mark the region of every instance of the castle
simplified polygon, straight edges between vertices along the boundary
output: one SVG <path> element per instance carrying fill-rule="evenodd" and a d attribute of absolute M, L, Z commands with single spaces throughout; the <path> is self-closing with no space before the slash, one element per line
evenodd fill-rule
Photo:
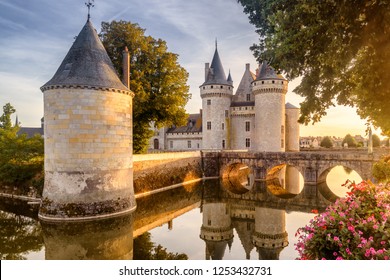
<path fill-rule="evenodd" d="M 202 99 L 202 108 L 199 114 L 190 114 L 186 126 L 154 129 L 154 135 L 150 140 L 150 151 L 163 150 L 167 151 L 184 150 L 214 149 L 219 150 L 226 149 L 276 152 L 299 151 L 299 126 L 298 122 L 299 112 L 298 108 L 289 103 L 285 104 L 285 96 L 287 92 L 288 82 L 282 75 L 276 73 L 274 69 L 265 61 L 260 65 L 255 74 L 250 70 L 250 65 L 246 63 L 246 68 L 235 94 L 233 94 L 233 82 L 230 72 L 227 78 L 216 46 L 211 64 L 205 63 L 205 80 L 200 86 L 200 95 Z"/>

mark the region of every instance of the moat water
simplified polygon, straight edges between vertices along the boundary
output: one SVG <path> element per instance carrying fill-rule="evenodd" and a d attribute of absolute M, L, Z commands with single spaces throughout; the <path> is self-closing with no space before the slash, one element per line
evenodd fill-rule
<path fill-rule="evenodd" d="M 314 216 L 312 210 L 322 211 L 336 198 L 345 194 L 347 189 L 341 186 L 347 179 L 361 181 L 356 172 L 337 167 L 328 176 L 326 184 L 318 185 L 304 185 L 301 177 L 287 176 L 278 182 L 265 182 L 246 180 L 231 181 L 227 180 L 208 180 L 152 195 L 137 200 L 137 210 L 130 216 L 88 223 L 71 223 L 49 224 L 40 222 L 37 217 L 37 206 L 0 199 L 0 259 L 185 259 L 194 260 L 215 259 L 234 260 L 253 259 L 272 259 L 291 260 L 299 257 L 294 247 L 297 240 L 295 234 L 298 228 L 307 224 Z M 292 183 L 287 180 L 295 177 Z"/>

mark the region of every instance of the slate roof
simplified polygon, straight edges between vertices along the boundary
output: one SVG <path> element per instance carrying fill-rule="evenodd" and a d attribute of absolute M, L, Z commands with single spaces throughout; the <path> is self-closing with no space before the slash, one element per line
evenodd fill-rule
<path fill-rule="evenodd" d="M 44 133 L 43 128 L 44 127 L 21 127 L 17 133 L 18 135 L 27 134 L 27 137 L 30 138 L 37 134 L 43 136 Z"/>
<path fill-rule="evenodd" d="M 265 80 L 269 79 L 278 80 L 285 80 L 283 76 L 279 74 L 276 73 L 273 67 L 269 65 L 267 61 L 263 61 L 260 67 L 256 80 Z"/>
<path fill-rule="evenodd" d="M 185 126 L 176 127 L 172 127 L 167 130 L 167 133 L 197 133 L 202 132 L 202 116 L 199 112 L 198 114 L 190 114 L 187 121 L 187 125 Z"/>
<path fill-rule="evenodd" d="M 227 85 L 232 85 L 231 82 L 226 79 L 226 77 L 219 54 L 217 48 L 216 48 L 208 74 L 206 80 L 202 85 L 216 84 Z M 230 78 L 231 80 L 231 75 Z"/>
<path fill-rule="evenodd" d="M 288 103 L 285 104 L 285 108 L 288 109 L 299 109 L 299 108 L 295 106 L 288 102 Z"/>
<path fill-rule="evenodd" d="M 41 89 L 43 91 L 50 88 L 57 87 L 69 87 L 73 86 L 90 87 L 101 89 L 114 89 L 129 92 L 129 89 L 121 82 L 111 61 L 90 20 L 88 20 L 80 32 L 72 46 L 58 69 L 54 75 Z"/>

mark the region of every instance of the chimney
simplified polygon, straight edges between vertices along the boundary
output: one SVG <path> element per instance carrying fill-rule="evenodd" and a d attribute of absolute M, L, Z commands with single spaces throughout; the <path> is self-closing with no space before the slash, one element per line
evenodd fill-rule
<path fill-rule="evenodd" d="M 130 55 L 127 46 L 126 46 L 122 53 L 123 57 L 122 65 L 123 69 L 123 74 L 122 81 L 125 86 L 130 89 Z"/>
<path fill-rule="evenodd" d="M 209 67 L 209 63 L 205 63 L 205 81 L 207 81 L 208 76 L 210 68 Z"/>
<path fill-rule="evenodd" d="M 246 70 L 248 70 L 249 72 L 250 68 L 250 64 L 248 62 L 246 65 Z"/>

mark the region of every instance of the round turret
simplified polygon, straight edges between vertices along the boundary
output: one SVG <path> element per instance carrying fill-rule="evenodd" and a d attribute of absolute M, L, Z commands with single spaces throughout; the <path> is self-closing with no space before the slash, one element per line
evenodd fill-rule
<path fill-rule="evenodd" d="M 286 103 L 285 107 L 286 117 L 286 151 L 299 151 L 299 143 L 300 127 L 298 121 L 300 114 L 300 109 L 289 103 Z"/>
<path fill-rule="evenodd" d="M 202 100 L 202 145 L 203 149 L 226 149 L 230 148 L 229 130 L 230 128 L 230 107 L 233 94 L 233 82 L 230 73 L 228 79 L 226 78 L 218 52 L 217 47 L 210 67 L 207 62 L 205 69 L 205 82 L 200 87 L 200 93 Z"/>
<path fill-rule="evenodd" d="M 224 254 L 227 246 L 231 246 L 233 238 L 233 228 L 231 222 L 230 212 L 226 203 L 212 202 L 214 203 L 207 203 L 203 205 L 203 223 L 201 229 L 200 238 L 205 241 L 206 245 L 206 259 L 223 259 Z"/>
<path fill-rule="evenodd" d="M 133 94 L 120 80 L 91 22 L 88 20 L 75 41 L 53 78 L 41 88 L 44 96 L 44 104 L 45 178 L 42 202 L 39 213 L 39 217 L 44 220 L 80 220 L 102 218 L 132 212 L 136 206 L 133 187 L 132 134 L 132 102 Z"/>
<path fill-rule="evenodd" d="M 264 151 L 273 152 L 285 152 L 285 95 L 287 92 L 287 88 L 288 82 L 281 75 L 277 75 L 272 67 L 265 62 L 263 62 L 260 66 L 256 79 L 252 83 L 252 91 L 255 98 L 255 149 L 260 152 Z"/>

